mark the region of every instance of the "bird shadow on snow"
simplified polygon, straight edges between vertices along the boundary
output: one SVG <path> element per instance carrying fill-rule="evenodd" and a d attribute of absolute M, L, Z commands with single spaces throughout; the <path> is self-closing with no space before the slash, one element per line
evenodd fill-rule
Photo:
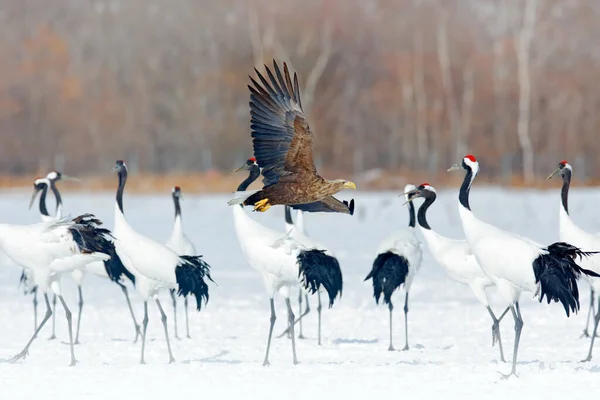
<path fill-rule="evenodd" d="M 212 356 L 206 357 L 207 358 L 195 359 L 186 360 L 182 363 L 188 363 L 188 364 L 193 362 L 206 363 L 229 364 L 233 365 L 237 364 L 241 364 L 243 362 L 240 360 L 225 360 L 220 358 L 230 353 L 226 350 L 223 350 L 218 353 Z"/>
<path fill-rule="evenodd" d="M 332 343 L 337 345 L 342 344 L 373 344 L 378 343 L 379 339 L 355 339 L 341 338 L 337 338 L 332 341 Z"/>

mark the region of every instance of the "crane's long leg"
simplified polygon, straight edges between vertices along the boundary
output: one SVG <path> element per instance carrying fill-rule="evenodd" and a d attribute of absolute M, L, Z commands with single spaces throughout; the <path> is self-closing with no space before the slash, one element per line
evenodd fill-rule
<path fill-rule="evenodd" d="M 179 339 L 178 333 L 177 318 L 177 308 L 176 293 L 175 289 L 170 289 L 170 293 L 172 300 L 173 309 L 174 313 L 173 315 L 174 321 L 174 335 L 176 339 Z"/>
<path fill-rule="evenodd" d="M 79 304 L 78 302 L 79 309 L 76 334 L 75 340 L 75 344 L 80 344 L 79 340 L 80 326 L 81 321 L 83 304 L 84 304 L 81 285 L 79 285 L 78 288 L 79 300 Z"/>
<path fill-rule="evenodd" d="M 293 359 L 293 363 L 294 365 L 298 364 L 298 360 L 297 360 L 295 343 L 294 324 L 295 317 L 292 309 L 290 299 L 286 297 L 286 303 L 288 311 L 288 319 L 290 326 L 291 337 L 292 343 Z"/>
<path fill-rule="evenodd" d="M 500 352 L 500 357 L 502 362 L 505 362 L 504 351 L 503 353 L 503 348 L 499 326 L 500 326 L 500 322 L 510 309 L 508 306 L 506 309 L 500 317 L 501 318 L 496 318 L 490 306 L 487 306 L 487 309 L 493 321 L 492 332 L 493 339 L 492 346 L 494 346 L 496 342 L 498 343 Z"/>
<path fill-rule="evenodd" d="M 171 363 L 175 362 L 171 349 L 171 347 L 169 339 L 167 323 L 167 317 L 164 311 L 158 298 L 157 297 L 156 302 L 156 303 L 161 314 L 161 320 L 163 324 L 169 355 L 169 363 Z"/>
<path fill-rule="evenodd" d="M 191 338 L 189 329 L 189 325 L 188 306 L 188 296 L 185 296 L 184 301 L 185 316 L 186 326 L 186 334 L 187 338 Z"/>
<path fill-rule="evenodd" d="M 512 305 L 510 307 L 515 323 L 514 330 L 515 328 L 515 338 L 514 345 L 512 366 L 510 374 L 504 376 L 504 378 L 508 378 L 512 375 L 516 375 L 516 366 L 517 362 L 518 350 L 523 323 L 518 302 L 516 302 Z"/>
<path fill-rule="evenodd" d="M 9 362 L 13 363 L 21 359 L 23 359 L 28 355 L 28 351 L 30 346 L 41 330 L 51 316 L 52 315 L 52 311 L 49 299 L 47 293 L 44 293 L 44 296 L 47 308 L 46 313 L 40 324 L 36 329 L 34 333 L 22 351 L 10 359 Z"/>
<path fill-rule="evenodd" d="M 594 319 L 594 324 L 593 333 L 591 337 L 590 346 L 589 350 L 588 355 L 582 362 L 587 362 L 591 361 L 594 343 L 600 321 L 600 299 L 599 297 L 598 311 L 595 316 Z"/>
<path fill-rule="evenodd" d="M 405 351 L 409 349 L 408 338 L 408 317 L 407 319 L 408 311 L 408 301 L 409 295 L 408 291 L 406 292 L 404 309 L 405 325 L 405 347 L 402 349 L 405 350 Z"/>
<path fill-rule="evenodd" d="M 586 321 L 586 325 L 584 330 L 582 333 L 581 337 L 590 337 L 589 332 L 589 328 L 590 320 L 594 318 L 596 313 L 595 306 L 595 292 L 593 288 L 594 287 L 590 287 L 590 306 L 588 310 L 588 313 Z"/>
<path fill-rule="evenodd" d="M 148 321 L 148 309 L 147 300 L 148 299 L 144 300 L 144 317 L 142 323 L 143 327 L 142 334 L 142 346 L 140 364 L 146 364 L 144 356 L 145 348 L 146 337 Z"/>
<path fill-rule="evenodd" d="M 267 347 L 265 357 L 263 364 L 263 366 L 267 366 L 271 364 L 270 363 L 268 359 L 272 336 L 274 326 L 276 319 L 275 309 L 274 304 L 274 300 L 271 296 L 270 301 L 271 314 L 270 321 L 270 327 L 269 331 Z"/>
<path fill-rule="evenodd" d="M 70 366 L 75 366 L 77 362 L 75 358 L 74 349 L 73 333 L 72 326 L 72 314 L 65 301 L 61 294 L 58 296 L 65 311 L 68 327 L 70 345 L 71 355 L 71 361 Z"/>
<path fill-rule="evenodd" d="M 388 349 L 389 351 L 393 351 L 396 349 L 393 347 L 393 343 L 392 338 L 393 338 L 392 331 L 392 323 L 393 319 L 392 317 L 393 305 L 391 301 L 390 301 L 388 305 L 389 313 L 389 334 L 390 344 Z"/>
<path fill-rule="evenodd" d="M 317 308 L 318 316 L 318 344 L 320 347 L 321 343 L 321 314 L 322 310 L 321 295 L 319 290 L 318 293 L 318 304 Z"/>
<path fill-rule="evenodd" d="M 55 294 L 53 297 L 52 306 L 52 333 L 48 340 L 52 340 L 56 339 L 55 329 L 56 309 L 56 302 L 57 298 Z"/>
<path fill-rule="evenodd" d="M 38 315 L 37 310 L 38 303 L 37 296 L 37 287 L 33 292 L 33 299 L 34 317 L 34 332 L 37 328 Z"/>
<path fill-rule="evenodd" d="M 311 310 L 309 306 L 308 297 L 308 295 L 306 295 L 305 299 L 307 305 L 303 314 L 299 316 L 299 318 L 294 321 L 294 324 L 297 324 L 301 322 L 303 317 L 307 315 Z M 280 338 L 289 333 L 290 329 L 289 325 L 288 328 L 279 335 L 278 334 L 277 338 Z"/>
<path fill-rule="evenodd" d="M 303 296 L 302 289 L 299 289 L 298 294 L 299 314 L 300 315 L 302 315 L 302 310 Z M 300 339 L 304 339 L 305 338 L 303 334 L 303 328 L 302 321 L 299 321 L 299 334 L 298 338 Z"/>
<path fill-rule="evenodd" d="M 121 288 L 126 298 L 126 299 L 131 316 L 134 323 L 134 328 L 136 332 L 134 343 L 136 343 L 138 339 L 138 336 L 141 336 L 140 329 L 140 327 L 137 322 L 130 300 L 126 286 L 120 283 L 117 283 Z"/>

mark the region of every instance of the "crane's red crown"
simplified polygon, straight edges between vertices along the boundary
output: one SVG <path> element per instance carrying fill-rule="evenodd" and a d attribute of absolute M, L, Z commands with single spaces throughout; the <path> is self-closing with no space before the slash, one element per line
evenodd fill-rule
<path fill-rule="evenodd" d="M 564 165 L 568 164 L 568 161 L 567 160 L 563 160 L 558 164 Z"/>
<path fill-rule="evenodd" d="M 254 157 L 252 157 L 247 160 L 251 162 L 256 162 L 256 158 Z"/>
<path fill-rule="evenodd" d="M 431 186 L 430 185 L 430 184 L 426 182 L 420 185 L 423 187 Z"/>
<path fill-rule="evenodd" d="M 473 155 L 469 154 L 470 155 L 466 155 L 465 158 L 466 158 L 473 162 L 477 162 L 476 158 Z"/>

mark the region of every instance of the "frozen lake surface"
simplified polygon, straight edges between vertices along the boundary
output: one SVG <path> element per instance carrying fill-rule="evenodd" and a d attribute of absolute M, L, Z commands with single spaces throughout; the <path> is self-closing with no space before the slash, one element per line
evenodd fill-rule
<path fill-rule="evenodd" d="M 0 254 L 0 399 L 208 398 L 270 399 L 405 398 L 509 398 L 582 398 L 600 394 L 600 347 L 592 363 L 578 363 L 587 354 L 588 340 L 580 339 L 590 295 L 587 283 L 580 282 L 582 311 L 569 319 L 560 304 L 539 304 L 530 293 L 522 296 L 523 331 L 518 368 L 520 377 L 502 381 L 499 372 L 508 373 L 511 365 L 498 362 L 498 349 L 491 347 L 491 322 L 485 309 L 477 302 L 468 288 L 449 279 L 428 253 L 411 289 L 409 320 L 410 351 L 388 352 L 388 307 L 375 305 L 370 282 L 362 282 L 370 269 L 379 242 L 396 229 L 403 229 L 408 222 L 407 211 L 397 193 L 343 193 L 340 198 L 356 197 L 358 212 L 356 216 L 322 214 L 306 216 L 306 228 L 311 236 L 328 245 L 338 255 L 344 275 L 343 297 L 323 313 L 323 347 L 316 346 L 316 298 L 311 298 L 312 311 L 304 321 L 305 340 L 296 340 L 300 365 L 293 366 L 289 339 L 274 339 L 270 357 L 271 367 L 262 367 L 269 322 L 269 304 L 260 275 L 249 267 L 243 258 L 234 233 L 231 209 L 226 204 L 227 196 L 186 196 L 182 205 L 185 231 L 212 268 L 212 275 L 218 286 L 210 285 L 210 303 L 201 313 L 190 313 L 191 339 L 171 340 L 176 363 L 170 366 L 160 319 L 155 305 L 151 303 L 146 358 L 149 365 L 139 365 L 140 344 L 133 345 L 133 327 L 121 291 L 115 284 L 88 274 L 84 283 L 85 304 L 81 330 L 81 345 L 76 346 L 77 367 L 68 367 L 67 329 L 63 310 L 57 306 L 57 341 L 48 341 L 51 324 L 47 324 L 25 360 L 12 365 L 6 361 L 23 347 L 33 330 L 31 297 L 24 297 L 18 283 L 21 270 Z M 471 208 L 481 218 L 500 227 L 548 244 L 558 239 L 559 191 L 520 191 L 476 186 L 472 192 Z M 164 243 L 172 227 L 173 210 L 169 193 L 162 196 L 125 195 L 125 214 L 135 229 Z M 456 205 L 457 190 L 441 190 L 428 219 L 434 230 L 452 237 L 463 238 Z M 64 193 L 65 208 L 72 215 L 91 211 L 112 227 L 114 194 Z M 571 214 L 583 229 L 600 232 L 600 191 L 579 189 L 571 191 Z M 27 211 L 28 191 L 10 191 L 0 195 L 1 222 L 5 223 L 37 223 L 37 210 Z M 263 214 L 251 214 L 260 222 L 283 232 L 283 208 L 276 207 Z M 404 338 L 402 304 L 404 294 L 395 294 L 395 346 L 401 349 Z M 509 314 L 501 326 L 507 360 L 512 357 L 513 321 Z M 66 300 L 76 316 L 77 300 L 75 285 L 67 277 L 62 280 Z M 276 335 L 286 326 L 284 300 L 276 298 Z M 142 318 L 142 301 L 134 290 L 130 291 L 137 318 Z M 170 319 L 173 310 L 167 292 L 160 295 Z M 181 300 L 179 311 L 180 333 L 184 319 Z M 492 303 L 495 310 L 500 311 L 500 305 Z"/>

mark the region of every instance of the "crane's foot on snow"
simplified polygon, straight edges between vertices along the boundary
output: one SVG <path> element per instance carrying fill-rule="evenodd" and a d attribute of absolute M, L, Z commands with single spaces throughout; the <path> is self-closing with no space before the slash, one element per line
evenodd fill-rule
<path fill-rule="evenodd" d="M 589 338 L 592 336 L 589 333 L 587 329 L 584 329 L 580 337 L 581 338 Z M 600 338 L 600 335 L 596 334 L 596 337 L 599 338 Z"/>
<path fill-rule="evenodd" d="M 514 371 L 509 374 L 505 374 L 499 373 L 500 374 L 502 379 L 506 380 L 513 376 L 516 378 L 518 378 L 518 376 L 516 372 Z"/>
<path fill-rule="evenodd" d="M 11 358 L 10 360 L 9 358 L 9 363 L 14 363 L 20 360 L 21 360 L 25 359 L 28 355 L 28 349 L 25 349 L 19 353 Z"/>

